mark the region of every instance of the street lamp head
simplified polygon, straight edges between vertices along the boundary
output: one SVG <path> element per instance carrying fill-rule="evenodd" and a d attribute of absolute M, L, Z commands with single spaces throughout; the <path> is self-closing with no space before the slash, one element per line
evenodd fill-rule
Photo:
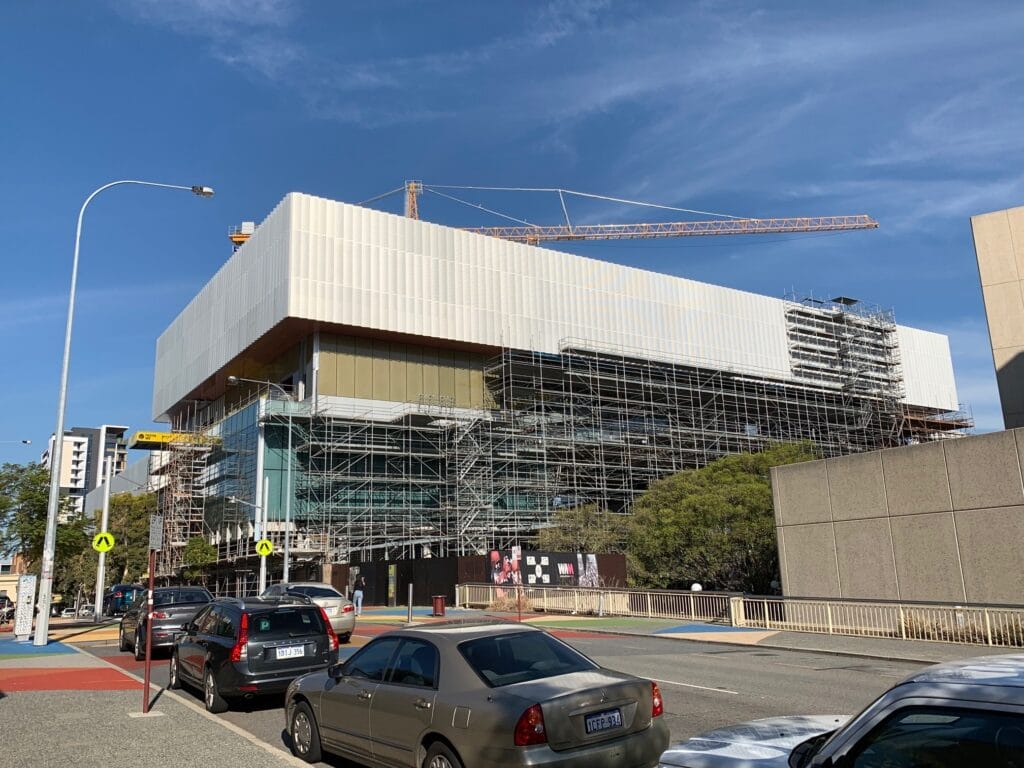
<path fill-rule="evenodd" d="M 239 377 L 232 375 L 228 376 L 226 381 L 227 385 L 233 387 L 239 385 Z"/>
<path fill-rule="evenodd" d="M 30 440 L 32 439 L 25 439 L 21 441 L 23 444 L 30 445 L 32 441 Z"/>
<path fill-rule="evenodd" d="M 214 196 L 214 191 L 212 187 L 198 185 L 194 185 L 191 187 L 191 191 L 198 196 L 208 198 Z"/>

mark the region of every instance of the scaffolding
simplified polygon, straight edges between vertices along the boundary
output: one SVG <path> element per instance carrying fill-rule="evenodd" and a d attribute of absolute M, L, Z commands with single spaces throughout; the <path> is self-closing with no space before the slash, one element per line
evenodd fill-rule
<path fill-rule="evenodd" d="M 182 448 L 171 461 L 180 478 L 176 487 L 189 500 L 172 509 L 175 543 L 209 530 L 224 562 L 253 558 L 249 517 L 225 501 L 232 496 L 251 501 L 259 483 L 258 430 L 278 450 L 292 429 L 292 549 L 308 562 L 339 563 L 472 554 L 531 542 L 559 510 L 588 505 L 613 513 L 628 515 L 636 498 L 656 480 L 739 452 L 758 451 L 780 442 L 807 441 L 824 458 L 956 436 L 972 424 L 965 415 L 906 406 L 893 314 L 844 299 L 825 303 L 790 302 L 785 309 L 792 376 L 695 364 L 692 359 L 654 360 L 643 350 L 604 347 L 579 339 L 564 340 L 556 354 L 504 349 L 484 367 L 487 409 L 464 409 L 434 396 L 358 412 L 313 401 L 274 405 L 268 392 L 259 407 L 249 405 L 214 419 L 192 418 L 192 430 L 220 438 L 215 449 Z M 281 546 L 282 525 L 266 534 Z M 179 491 L 167 491 L 168 500 L 178 500 Z"/>

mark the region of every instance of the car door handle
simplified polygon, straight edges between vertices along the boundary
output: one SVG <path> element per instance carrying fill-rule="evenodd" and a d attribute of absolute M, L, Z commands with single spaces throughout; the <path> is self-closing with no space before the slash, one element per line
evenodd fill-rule
<path fill-rule="evenodd" d="M 372 695 L 370 691 L 362 690 L 357 694 L 357 698 L 361 700 L 369 700 Z"/>
<path fill-rule="evenodd" d="M 420 710 L 429 710 L 433 704 L 430 701 L 423 699 L 418 699 L 414 704 L 415 707 Z"/>

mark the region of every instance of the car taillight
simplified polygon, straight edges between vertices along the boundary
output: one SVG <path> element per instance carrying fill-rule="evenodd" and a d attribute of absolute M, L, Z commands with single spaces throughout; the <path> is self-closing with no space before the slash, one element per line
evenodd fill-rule
<path fill-rule="evenodd" d="M 332 626 L 324 608 L 321 607 L 320 610 L 324 624 L 325 624 L 330 643 L 330 649 L 333 651 L 337 651 L 340 646 L 339 640 Z"/>
<path fill-rule="evenodd" d="M 113 597 L 118 598 L 122 597 L 122 593 L 120 592 L 115 592 L 113 596 Z"/>
<path fill-rule="evenodd" d="M 547 743 L 546 732 L 542 710 L 539 704 L 534 704 L 523 712 L 515 726 L 514 735 L 514 745 L 519 746 L 524 746 Z"/>
<path fill-rule="evenodd" d="M 354 611 L 354 605 L 350 604 L 346 604 L 348 605 L 344 605 L 341 609 L 342 613 L 350 613 Z"/>
<path fill-rule="evenodd" d="M 651 683 L 652 689 L 652 718 L 662 715 L 664 710 L 663 705 L 663 701 L 658 684 L 652 681 Z"/>
<path fill-rule="evenodd" d="M 238 637 L 236 642 L 231 651 L 230 658 L 230 662 L 239 662 L 247 658 L 248 630 L 248 614 L 242 612 Z"/>
<path fill-rule="evenodd" d="M 169 614 L 161 611 L 154 611 L 152 614 L 152 618 L 157 619 L 164 619 L 169 618 Z"/>

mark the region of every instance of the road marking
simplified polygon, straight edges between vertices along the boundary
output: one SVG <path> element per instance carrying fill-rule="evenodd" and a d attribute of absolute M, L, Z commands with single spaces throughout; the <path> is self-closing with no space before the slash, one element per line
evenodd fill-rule
<path fill-rule="evenodd" d="M 683 687 L 699 689 L 719 693 L 734 695 L 739 695 L 739 692 L 734 691 L 722 688 L 708 687 L 694 684 L 690 684 L 667 680 L 652 678 L 656 682 Z"/>

